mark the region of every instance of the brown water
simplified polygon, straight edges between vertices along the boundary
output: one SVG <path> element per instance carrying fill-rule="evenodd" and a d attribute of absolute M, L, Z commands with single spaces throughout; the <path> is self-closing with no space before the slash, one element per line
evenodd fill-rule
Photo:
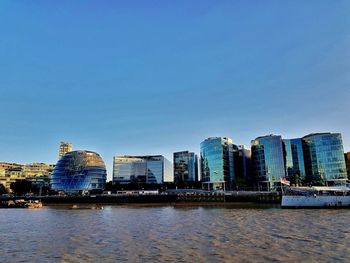
<path fill-rule="evenodd" d="M 350 210 L 283 210 L 276 208 L 263 209 L 259 208 L 239 209 L 224 207 L 115 207 L 111 206 L 101 210 L 46 207 L 36 210 L 14 209 L 0 209 L 0 262 L 197 262 L 298 262 L 349 262 L 350 248 L 350 228 L 349 224 Z"/>

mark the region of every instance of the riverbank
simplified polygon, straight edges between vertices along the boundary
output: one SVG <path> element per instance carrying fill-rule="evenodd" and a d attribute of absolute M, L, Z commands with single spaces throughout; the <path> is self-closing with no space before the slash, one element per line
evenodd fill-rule
<path fill-rule="evenodd" d="M 40 200 L 44 205 L 55 204 L 117 204 L 174 204 L 178 205 L 193 204 L 219 204 L 242 203 L 249 204 L 247 203 L 262 204 L 280 204 L 281 198 L 279 193 L 275 192 L 238 192 L 222 193 L 206 193 L 186 194 L 182 193 L 176 194 L 127 194 L 78 196 L 36 196 L 28 198 L 22 197 L 16 197 L 10 199 L 23 199 Z M 2 198 L 2 200 L 8 200 L 11 198 Z"/>

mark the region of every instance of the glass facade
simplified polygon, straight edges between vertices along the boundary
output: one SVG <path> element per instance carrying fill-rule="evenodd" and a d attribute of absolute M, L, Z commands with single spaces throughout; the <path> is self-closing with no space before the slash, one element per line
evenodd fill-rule
<path fill-rule="evenodd" d="M 113 162 L 113 182 L 123 184 L 135 183 L 160 184 L 164 182 L 171 182 L 173 179 L 172 163 L 161 155 L 157 155 L 155 156 L 115 156 Z"/>
<path fill-rule="evenodd" d="M 100 190 L 103 190 L 105 186 L 107 173 L 105 165 L 100 155 L 94 152 L 88 151 L 73 151 L 65 154 L 57 163 L 50 177 L 51 187 L 54 190 L 60 190 L 68 192 L 73 191 Z"/>
<path fill-rule="evenodd" d="M 233 150 L 234 146 L 230 138 L 222 137 L 215 137 L 207 139 L 200 144 L 200 150 L 201 180 L 203 183 L 205 189 L 212 190 L 221 190 L 230 189 L 232 182 L 234 178 L 234 167 Z"/>
<path fill-rule="evenodd" d="M 255 179 L 258 181 L 259 189 L 262 190 L 268 190 L 266 191 L 275 190 L 280 184 L 280 178 L 286 177 L 285 176 L 284 151 L 281 136 L 269 135 L 267 136 L 259 137 L 252 141 L 251 144 L 252 161 Z"/>
<path fill-rule="evenodd" d="M 199 171 L 196 168 L 197 162 L 196 160 L 197 156 L 192 152 L 187 151 L 184 151 L 180 152 L 176 152 L 173 154 L 174 172 L 174 181 L 175 183 L 180 182 L 185 182 L 196 181 L 198 175 L 195 173 Z"/>
<path fill-rule="evenodd" d="M 305 172 L 304 158 L 303 149 L 303 143 L 301 138 L 298 138 L 294 139 L 284 139 L 283 141 L 285 153 L 285 157 L 286 175 L 287 179 L 291 181 L 292 183 L 296 183 L 300 184 L 302 182 L 301 181 L 305 180 L 306 173 Z"/>
<path fill-rule="evenodd" d="M 252 179 L 252 174 L 251 176 L 252 171 L 251 166 L 251 151 L 247 149 L 242 145 L 241 145 L 236 148 L 234 146 L 234 174 L 235 178 L 238 178 L 245 179 L 247 182 Z"/>
<path fill-rule="evenodd" d="M 348 153 L 345 153 L 345 159 L 346 163 L 347 173 L 348 180 L 350 180 L 350 152 L 346 152 Z"/>
<path fill-rule="evenodd" d="M 347 177 L 343 146 L 341 134 L 337 133 L 319 133 L 315 134 L 311 134 L 303 137 L 303 146 L 305 163 L 306 177 L 306 182 L 315 184 L 326 183 L 331 183 L 331 184 L 345 181 Z"/>

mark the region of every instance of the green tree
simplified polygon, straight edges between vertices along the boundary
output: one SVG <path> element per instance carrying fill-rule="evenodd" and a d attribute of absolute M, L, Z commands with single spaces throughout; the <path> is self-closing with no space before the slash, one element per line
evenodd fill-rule
<path fill-rule="evenodd" d="M 0 195 L 5 194 L 9 193 L 8 192 L 4 185 L 2 184 L 0 184 Z"/>
<path fill-rule="evenodd" d="M 19 180 L 11 184 L 10 187 L 15 194 L 19 195 L 23 195 L 27 193 L 33 192 L 34 188 L 33 190 L 32 184 L 31 182 L 24 180 Z"/>

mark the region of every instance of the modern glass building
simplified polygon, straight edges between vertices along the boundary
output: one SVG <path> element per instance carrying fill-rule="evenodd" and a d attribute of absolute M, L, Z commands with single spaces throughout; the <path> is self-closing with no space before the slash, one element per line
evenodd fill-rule
<path fill-rule="evenodd" d="M 285 174 L 284 151 L 281 136 L 271 135 L 256 138 L 256 139 L 251 142 L 252 162 L 253 166 L 254 176 L 258 183 L 259 189 L 268 191 L 277 189 L 280 185 L 280 178 L 285 178 Z"/>
<path fill-rule="evenodd" d="M 197 180 L 198 176 L 197 171 L 198 173 L 198 169 L 196 167 L 198 164 L 197 159 L 197 155 L 195 155 L 195 153 L 187 151 L 183 151 L 179 152 L 175 152 L 173 155 L 174 173 L 174 181 L 175 183 L 182 182 L 192 182 Z"/>
<path fill-rule="evenodd" d="M 305 170 L 304 160 L 303 147 L 303 142 L 301 138 L 297 138 L 295 139 L 284 139 L 283 141 L 285 153 L 285 157 L 286 175 L 287 179 L 294 183 L 298 183 L 299 184 L 304 180 L 306 175 Z"/>
<path fill-rule="evenodd" d="M 200 144 L 200 158 L 201 176 L 201 180 L 203 184 L 204 189 L 213 190 L 222 190 L 231 189 L 231 185 L 234 178 L 234 162 L 233 153 L 234 145 L 231 138 L 223 137 L 213 137 L 205 140 Z"/>
<path fill-rule="evenodd" d="M 341 183 L 345 181 L 347 177 L 343 146 L 341 134 L 337 133 L 315 133 L 303 137 L 303 145 L 305 164 L 306 178 L 306 182 L 316 184 L 324 183 L 331 184 Z"/>
<path fill-rule="evenodd" d="M 348 180 L 350 180 L 350 152 L 346 152 L 348 153 L 345 153 L 345 159 L 346 163 L 347 173 Z"/>
<path fill-rule="evenodd" d="M 161 184 L 164 182 L 173 182 L 173 170 L 171 162 L 161 155 L 154 155 L 152 156 L 115 156 L 113 160 L 113 183 L 127 184 L 132 183 Z"/>
<path fill-rule="evenodd" d="M 51 188 L 54 190 L 61 190 L 67 192 L 74 192 L 96 190 L 103 190 L 105 186 L 107 173 L 105 165 L 100 155 L 94 152 L 78 150 L 66 153 L 57 163 L 50 177 Z"/>
<path fill-rule="evenodd" d="M 234 147 L 234 177 L 237 178 L 244 179 L 248 184 L 252 179 L 251 158 L 251 151 L 245 148 L 244 145 L 239 145 L 238 148 Z"/>

